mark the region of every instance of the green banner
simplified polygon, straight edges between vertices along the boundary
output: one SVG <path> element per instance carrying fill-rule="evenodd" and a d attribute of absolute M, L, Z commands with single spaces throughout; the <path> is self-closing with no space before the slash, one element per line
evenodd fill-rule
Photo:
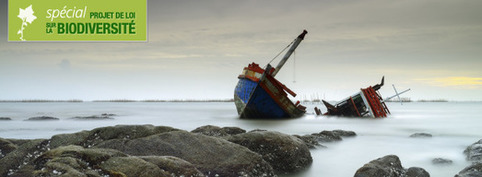
<path fill-rule="evenodd" d="M 11 41 L 147 41 L 147 0 L 9 0 L 8 5 L 8 40 Z"/>

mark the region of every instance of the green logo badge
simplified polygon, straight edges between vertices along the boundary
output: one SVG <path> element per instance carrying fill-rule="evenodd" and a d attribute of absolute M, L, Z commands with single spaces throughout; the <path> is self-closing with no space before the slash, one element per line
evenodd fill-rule
<path fill-rule="evenodd" d="M 25 41 L 25 40 L 23 37 L 23 32 L 25 28 L 27 25 L 32 23 L 37 17 L 33 15 L 34 12 L 32 8 L 32 5 L 31 5 L 24 9 L 19 8 L 19 13 L 17 17 L 21 19 L 22 21 L 22 25 L 20 29 L 17 33 L 18 34 L 20 34 L 20 40 Z"/>
<path fill-rule="evenodd" d="M 32 0 L 9 0 L 8 9 L 8 30 L 8 41 L 147 41 L 147 1 L 117 0 Z"/>

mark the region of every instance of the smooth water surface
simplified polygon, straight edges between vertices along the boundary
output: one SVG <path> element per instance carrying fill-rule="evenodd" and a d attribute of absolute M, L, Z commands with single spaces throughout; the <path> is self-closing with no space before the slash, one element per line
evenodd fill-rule
<path fill-rule="evenodd" d="M 0 137 L 23 139 L 48 138 L 56 134 L 77 132 L 83 130 L 89 130 L 99 127 L 123 124 L 148 124 L 169 126 L 190 131 L 202 125 L 231 126 L 240 127 L 247 130 L 263 129 L 301 135 L 315 133 L 325 130 L 343 129 L 355 131 L 359 136 L 351 138 L 344 138 L 342 142 L 324 143 L 329 148 L 318 148 L 311 151 L 313 159 L 313 165 L 305 171 L 287 176 L 308 176 L 312 177 L 353 176 L 356 170 L 369 161 L 391 154 L 399 156 L 405 169 L 414 166 L 425 168 L 432 176 L 443 177 L 451 177 L 470 164 L 465 159 L 463 151 L 467 146 L 482 138 L 482 103 L 476 102 L 405 103 L 401 105 L 397 103 L 388 103 L 391 113 L 390 118 L 376 119 L 344 118 L 334 117 L 314 116 L 312 113 L 315 106 L 324 107 L 320 105 L 308 105 L 308 114 L 300 119 L 278 120 L 246 120 L 238 119 L 234 103 L 176 103 L 156 102 L 152 103 L 142 102 L 115 103 L 103 102 L 59 103 L 0 103 L 0 117 L 11 117 L 11 121 L 0 121 Z M 71 117 L 98 115 L 103 113 L 117 114 L 113 120 L 76 120 Z M 57 121 L 24 121 L 35 116 L 49 116 L 61 118 Z M 432 165 L 432 158 L 445 158 L 453 161 L 452 165 Z M 411 134 L 421 132 L 433 134 L 433 138 L 408 138 Z"/>

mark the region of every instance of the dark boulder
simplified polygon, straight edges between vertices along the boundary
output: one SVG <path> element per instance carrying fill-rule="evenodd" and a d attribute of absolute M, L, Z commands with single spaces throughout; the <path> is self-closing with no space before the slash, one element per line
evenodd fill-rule
<path fill-rule="evenodd" d="M 74 145 L 78 145 L 83 146 L 87 140 L 88 136 L 89 138 L 90 132 L 88 131 L 82 131 L 80 132 L 68 134 L 60 134 L 52 136 L 52 137 L 50 140 L 50 147 L 52 148 L 56 148 L 61 146 Z"/>
<path fill-rule="evenodd" d="M 64 146 L 47 151 L 33 161 L 36 170 L 33 172 L 33 176 L 87 176 L 105 176 L 140 175 L 154 171 L 160 173 L 162 171 L 153 164 L 149 164 L 141 159 L 140 158 L 134 159 L 123 153 L 116 150 L 96 148 L 85 148 L 78 146 L 71 145 L 69 146 Z M 153 168 L 157 168 L 157 170 L 150 170 Z M 125 171 L 129 169 L 129 173 Z"/>
<path fill-rule="evenodd" d="M 119 125 L 117 126 L 96 128 L 96 129 L 69 134 L 58 134 L 47 140 L 28 140 L 0 139 L 0 176 L 124 176 L 276 176 L 275 172 L 286 173 L 299 171 L 309 166 L 313 161 L 307 145 L 299 138 L 277 132 L 258 130 L 249 132 L 237 127 L 227 127 L 205 126 L 197 128 L 193 133 L 169 127 L 148 125 Z M 323 136 L 354 136 L 347 132 L 335 131 L 326 131 L 319 134 Z M 319 136 L 310 135 L 313 142 L 318 140 Z"/>
<path fill-rule="evenodd" d="M 71 119 L 80 120 L 111 120 L 115 119 L 109 116 L 103 116 L 93 115 L 91 116 L 80 116 L 74 117 Z"/>
<path fill-rule="evenodd" d="M 33 164 L 31 163 L 34 159 L 38 157 L 44 152 L 48 150 L 48 140 L 42 139 L 35 139 L 37 140 L 19 141 L 16 148 L 10 152 L 0 159 L 0 176 L 8 176 L 12 175 L 23 176 L 31 176 L 33 169 Z"/>
<path fill-rule="evenodd" d="M 152 177 L 179 176 L 205 176 L 200 172 L 190 163 L 181 159 L 173 157 L 168 157 L 148 156 L 142 157 L 130 156 L 119 151 L 111 149 L 97 148 L 84 148 L 80 146 L 71 145 L 63 146 L 49 150 L 48 148 L 42 153 L 37 153 L 33 155 L 26 154 L 29 159 L 21 158 L 20 167 L 3 170 L 5 166 L 12 162 L 7 163 L 3 161 L 0 165 L 3 171 L 1 176 L 73 176 L 90 177 L 113 176 L 137 176 Z M 18 149 L 22 149 L 28 145 L 34 143 L 33 139 L 32 141 L 25 144 Z M 17 166 L 17 162 L 13 162 Z"/>
<path fill-rule="evenodd" d="M 351 137 L 356 136 L 356 133 L 352 131 L 338 130 L 336 130 L 330 131 L 325 130 L 319 133 L 316 133 L 310 134 L 316 137 L 319 142 L 328 142 L 341 141 L 342 139 L 342 137 Z"/>
<path fill-rule="evenodd" d="M 318 137 L 314 135 L 305 135 L 301 136 L 297 135 L 292 135 L 300 139 L 306 144 L 308 148 L 313 149 L 317 147 L 327 148 L 326 147 L 326 146 L 321 145 L 318 140 Z"/>
<path fill-rule="evenodd" d="M 107 127 L 97 128 L 91 131 L 90 132 L 90 136 L 88 137 L 89 141 L 93 145 L 100 141 L 101 142 L 106 140 L 115 139 L 124 139 L 126 140 L 140 138 L 150 136 L 156 134 L 167 132 L 176 131 L 180 130 L 170 127 L 163 126 L 143 125 L 117 125 L 112 127 Z"/>
<path fill-rule="evenodd" d="M 102 113 L 101 116 L 109 116 L 107 117 L 118 116 L 116 114 L 108 113 Z"/>
<path fill-rule="evenodd" d="M 473 162 L 477 162 L 482 163 L 482 139 L 480 139 L 480 140 L 467 147 L 464 151 L 464 153 L 466 156 L 467 160 Z"/>
<path fill-rule="evenodd" d="M 0 117 L 0 121 L 11 120 L 11 118 L 9 117 Z"/>
<path fill-rule="evenodd" d="M 242 129 L 238 127 L 224 127 L 221 129 L 229 135 L 235 135 L 243 133 L 246 133 L 246 130 Z"/>
<path fill-rule="evenodd" d="M 432 164 L 439 165 L 448 165 L 453 163 L 453 161 L 448 159 L 440 158 L 435 158 L 433 159 L 432 160 Z"/>
<path fill-rule="evenodd" d="M 210 125 L 205 125 L 207 126 L 202 126 L 195 129 L 190 132 L 195 133 L 197 133 L 209 136 L 219 137 L 222 136 L 227 136 L 228 134 L 223 131 L 221 127 Z"/>
<path fill-rule="evenodd" d="M 431 134 L 425 133 L 415 133 L 409 136 L 412 138 L 430 138 L 433 136 Z"/>
<path fill-rule="evenodd" d="M 269 130 L 259 129 L 255 129 L 248 132 L 258 132 L 267 131 Z"/>
<path fill-rule="evenodd" d="M 354 131 L 338 130 L 334 130 L 332 131 L 335 135 L 343 137 L 351 137 L 356 136 L 356 133 Z"/>
<path fill-rule="evenodd" d="M 357 170 L 355 174 L 355 177 L 376 177 L 380 176 L 389 177 L 398 177 L 402 175 L 404 170 L 401 164 L 401 162 L 398 156 L 392 155 L 388 155 L 374 160 L 373 160 L 366 164 L 362 167 Z"/>
<path fill-rule="evenodd" d="M 25 143 L 31 142 L 31 140 L 25 139 L 6 139 L 9 141 L 14 144 L 18 146 L 20 146 Z"/>
<path fill-rule="evenodd" d="M 271 165 L 276 172 L 283 173 L 287 173 L 299 171 L 309 166 L 312 162 L 312 158 L 308 148 L 302 140 L 293 136 L 288 135 L 277 132 L 269 131 L 255 131 L 257 132 L 252 132 L 235 135 L 227 138 L 228 141 L 244 146 L 257 153 L 263 156 L 264 160 L 271 164 Z"/>
<path fill-rule="evenodd" d="M 41 116 L 39 117 L 32 117 L 25 120 L 28 121 L 47 121 L 56 120 L 60 120 L 59 118 L 47 116 Z"/>
<path fill-rule="evenodd" d="M 161 177 L 172 176 L 165 171 L 160 169 L 157 165 L 147 162 L 137 157 L 129 156 L 131 157 L 113 157 L 100 164 L 99 165 L 101 169 L 107 172 L 112 176 L 141 177 Z"/>
<path fill-rule="evenodd" d="M 341 141 L 343 136 L 344 137 L 351 137 L 356 136 L 356 133 L 352 131 L 339 130 L 327 131 L 326 130 L 319 133 L 314 133 L 310 135 L 305 135 L 301 136 L 297 135 L 293 135 L 304 141 L 307 146 L 312 149 L 313 148 L 319 147 L 326 148 L 326 146 L 321 145 L 320 142 L 328 142 Z"/>
<path fill-rule="evenodd" d="M 471 162 L 472 162 L 472 164 L 461 171 L 455 176 L 458 177 L 477 177 L 482 176 L 482 139 L 480 139 L 480 140 L 467 147 L 464 151 L 465 156 L 466 154 L 466 159 Z"/>
<path fill-rule="evenodd" d="M 381 176 L 386 177 L 429 177 L 430 175 L 424 169 L 417 167 L 412 167 L 407 170 L 403 169 L 400 159 L 395 155 L 388 155 L 374 160 L 373 160 L 366 164 L 362 167 L 357 170 L 354 176 L 357 177 L 377 177 Z"/>
<path fill-rule="evenodd" d="M 313 133 L 312 135 L 317 137 L 317 140 L 321 142 L 327 142 L 340 141 L 342 140 L 341 136 L 336 133 L 332 131 L 326 131 L 326 130 L 319 133 Z"/>
<path fill-rule="evenodd" d="M 408 177 L 430 177 L 430 175 L 425 169 L 418 167 L 411 167 L 406 171 L 405 176 Z"/>
<path fill-rule="evenodd" d="M 197 133 L 209 136 L 220 137 L 226 136 L 239 134 L 244 133 L 246 133 L 246 130 L 236 127 L 223 127 L 223 128 L 216 126 L 211 125 L 207 125 L 205 126 L 199 127 L 192 131 L 190 132 L 195 133 Z"/>
<path fill-rule="evenodd" d="M 199 170 L 207 176 L 241 176 L 245 175 L 250 176 L 274 176 L 272 167 L 259 155 L 242 146 L 229 142 L 223 139 L 197 134 L 191 133 L 184 131 L 172 131 L 161 133 L 146 137 L 131 140 L 127 139 L 113 139 L 101 142 L 95 147 L 104 148 L 115 149 L 130 155 L 139 156 L 173 156 L 187 161 L 194 165 Z"/>
<path fill-rule="evenodd" d="M 172 156 L 138 156 L 142 159 L 146 161 L 156 165 L 161 169 L 165 171 L 172 176 L 181 176 L 200 177 L 204 177 L 205 175 L 200 171 L 192 164 L 191 163 L 179 158 Z"/>
<path fill-rule="evenodd" d="M 72 118 L 72 119 L 81 120 L 112 120 L 114 119 L 113 116 L 117 116 L 116 114 L 104 113 L 103 113 L 99 115 L 85 116 L 77 116 Z"/>
<path fill-rule="evenodd" d="M 18 146 L 9 140 L 1 138 L 0 139 L 0 159 L 4 157 L 7 154 L 17 149 L 18 147 Z"/>
<path fill-rule="evenodd" d="M 91 147 L 104 141 L 114 139 L 122 139 L 126 140 L 133 139 L 150 136 L 155 134 L 180 130 L 170 127 L 163 126 L 143 125 L 116 125 L 118 126 L 105 127 L 97 128 L 90 131 L 84 131 L 76 133 L 70 134 L 62 134 L 53 136 L 51 140 L 51 147 L 54 148 L 61 146 L 68 145 L 77 145 L 85 147 Z"/>
<path fill-rule="evenodd" d="M 465 168 L 456 175 L 454 176 L 457 177 L 481 177 L 482 175 L 482 163 L 473 163 L 473 164 Z"/>

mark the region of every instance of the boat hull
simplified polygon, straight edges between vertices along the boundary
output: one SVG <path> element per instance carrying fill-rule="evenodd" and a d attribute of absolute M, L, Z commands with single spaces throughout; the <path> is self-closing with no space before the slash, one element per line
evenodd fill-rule
<path fill-rule="evenodd" d="M 387 114 L 391 114 L 381 96 L 377 91 L 384 85 L 384 77 L 382 77 L 381 83 L 373 86 L 370 86 L 351 96 L 333 105 L 323 100 L 323 102 L 327 108 L 325 115 L 343 116 L 350 117 L 367 117 L 380 118 L 387 117 Z"/>
<path fill-rule="evenodd" d="M 287 96 L 279 82 L 265 72 L 259 81 L 254 81 L 248 78 L 240 78 L 235 89 L 234 99 L 238 113 L 241 118 L 263 118 L 267 119 L 294 118 L 302 116 L 305 112 L 304 107 L 300 105 L 295 105 Z"/>

